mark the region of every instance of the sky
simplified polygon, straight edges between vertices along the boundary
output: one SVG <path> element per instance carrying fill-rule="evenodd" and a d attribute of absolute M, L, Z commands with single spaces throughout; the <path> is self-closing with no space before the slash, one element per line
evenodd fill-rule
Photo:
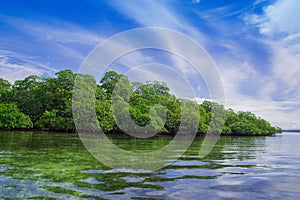
<path fill-rule="evenodd" d="M 65 69 L 70 69 L 77 73 L 84 60 L 97 45 L 116 34 L 137 28 L 150 27 L 158 27 L 170 29 L 186 35 L 201 45 L 212 59 L 219 73 L 225 92 L 225 106 L 237 110 L 250 111 L 268 120 L 274 125 L 287 129 L 300 128 L 300 12 L 300 0 L 259 0 L 237 1 L 209 0 L 141 0 L 137 1 L 133 0 L 122 1 L 112 0 L 85 0 L 73 2 L 68 1 L 48 0 L 39 1 L 35 0 L 0 0 L 0 77 L 13 82 L 33 74 L 44 76 L 54 76 L 55 72 Z M 147 49 L 133 52 L 118 59 L 110 68 L 124 74 L 134 66 L 145 64 L 140 70 L 147 74 L 147 63 L 160 63 L 155 68 L 158 73 L 164 73 L 163 65 L 172 68 L 188 81 L 196 91 L 197 99 L 209 99 L 208 90 L 204 80 L 194 76 L 193 67 L 181 59 L 162 51 Z M 173 81 L 176 88 L 180 84 Z M 147 77 L 151 78 L 152 69 Z"/>

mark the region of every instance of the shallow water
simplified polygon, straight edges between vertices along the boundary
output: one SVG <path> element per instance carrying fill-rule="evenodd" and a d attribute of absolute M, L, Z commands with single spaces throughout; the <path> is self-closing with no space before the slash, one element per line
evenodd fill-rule
<path fill-rule="evenodd" d="M 272 137 L 221 137 L 211 153 L 204 160 L 198 157 L 199 150 L 203 137 L 196 138 L 189 150 L 179 159 L 163 169 L 156 171 L 139 171 L 128 169 L 117 170 L 106 167 L 90 155 L 76 134 L 67 134 L 32 132 L 0 132 L 0 197 L 4 199 L 8 198 L 35 199 L 139 199 L 147 198 L 158 199 L 287 199 L 300 199 L 300 133 L 286 133 Z M 171 138 L 163 137 L 141 140 L 112 136 L 112 142 L 125 149 L 135 148 L 149 151 L 157 149 L 169 143 Z"/>

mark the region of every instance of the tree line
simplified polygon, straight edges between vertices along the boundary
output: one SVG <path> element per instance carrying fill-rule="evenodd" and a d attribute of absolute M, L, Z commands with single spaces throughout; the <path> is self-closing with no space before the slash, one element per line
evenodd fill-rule
<path fill-rule="evenodd" d="M 149 81 L 145 83 L 134 82 L 130 82 L 127 76 L 118 73 L 114 71 L 108 71 L 96 86 L 93 102 L 95 107 L 98 124 L 105 133 L 122 133 L 123 128 L 133 130 L 139 131 L 138 127 L 150 126 L 154 129 L 158 129 L 161 134 L 174 134 L 183 126 L 196 127 L 199 134 L 203 134 L 212 131 L 218 131 L 225 135 L 268 135 L 283 131 L 278 127 L 274 127 L 266 120 L 256 116 L 252 113 L 243 111 L 235 112 L 231 109 L 225 109 L 223 105 L 208 101 L 198 104 L 190 100 L 178 98 L 171 93 L 166 83 L 155 81 Z M 8 81 L 0 78 L 0 128 L 5 129 L 36 129 L 62 131 L 67 131 L 71 132 L 75 131 L 75 127 L 72 110 L 72 95 L 74 91 L 74 84 L 77 75 L 70 70 L 64 70 L 56 73 L 54 77 L 43 77 L 35 75 L 29 76 L 22 80 L 16 80 L 13 85 Z M 166 120 L 161 117 L 153 117 L 160 115 L 161 110 L 164 110 Z M 125 120 L 131 120 L 139 126 L 131 126 Z M 117 89 L 118 83 L 122 79 L 122 87 Z M 115 115 L 114 110 L 117 110 L 120 115 L 119 117 Z M 96 82 L 90 75 L 84 75 L 88 77 L 96 83 Z M 126 113 L 130 115 L 130 119 L 124 117 Z M 185 107 L 188 109 L 182 109 L 182 105 L 190 105 Z M 112 102 L 119 102 L 115 104 Z"/>

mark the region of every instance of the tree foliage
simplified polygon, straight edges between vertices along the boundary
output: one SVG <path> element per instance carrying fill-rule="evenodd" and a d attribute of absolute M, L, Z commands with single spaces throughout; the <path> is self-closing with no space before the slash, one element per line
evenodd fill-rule
<path fill-rule="evenodd" d="M 8 103 L 10 100 L 12 89 L 11 91 L 12 84 L 8 81 L 1 78 L 0 79 L 0 103 Z"/>
<path fill-rule="evenodd" d="M 31 121 L 30 117 L 19 111 L 17 105 L 13 104 L 0 104 L 0 128 L 10 129 L 23 128 L 32 128 L 33 125 Z"/>
<path fill-rule="evenodd" d="M 201 104 L 197 104 L 191 100 L 185 99 L 179 99 L 172 95 L 166 83 L 155 81 L 149 81 L 145 83 L 134 82 L 130 82 L 127 76 L 111 71 L 107 72 L 98 85 L 91 75 L 75 74 L 70 70 L 63 70 L 55 74 L 55 77 L 41 77 L 34 75 L 28 76 L 23 80 L 19 80 L 12 84 L 5 80 L 0 78 L 0 128 L 36 128 L 50 130 L 71 131 L 75 131 L 74 120 L 81 121 L 78 119 L 73 119 L 72 110 L 72 97 L 76 78 L 83 80 L 79 86 L 86 92 L 73 98 L 78 98 L 83 102 L 86 110 L 90 109 L 90 112 L 94 112 L 99 124 L 92 124 L 88 121 L 82 126 L 86 128 L 93 128 L 99 125 L 105 133 L 122 133 L 122 131 L 129 129 L 132 131 L 144 131 L 143 127 L 149 126 L 152 129 L 157 130 L 165 134 L 175 134 L 179 130 L 183 130 L 187 133 L 195 129 L 200 135 L 209 132 L 220 132 L 227 135 L 266 135 L 281 132 L 280 128 L 272 126 L 268 121 L 256 116 L 250 112 L 235 112 L 231 109 L 225 109 L 223 105 L 209 101 L 205 101 Z M 86 98 L 87 95 L 94 98 Z"/>

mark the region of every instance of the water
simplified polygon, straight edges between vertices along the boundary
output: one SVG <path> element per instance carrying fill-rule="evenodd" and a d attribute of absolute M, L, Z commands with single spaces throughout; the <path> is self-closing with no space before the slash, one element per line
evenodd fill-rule
<path fill-rule="evenodd" d="M 77 135 L 73 134 L 43 133 L 37 132 L 0 132 L 0 197 L 4 199 L 10 198 L 31 199 L 140 199 L 146 198 L 151 199 L 300 199 L 300 133 L 286 133 L 272 137 L 222 137 L 207 158 L 201 159 L 197 156 L 203 138 L 197 138 L 187 152 L 177 161 L 158 171 L 138 171 L 127 169 L 117 170 L 106 167 L 92 157 L 82 144 Z M 148 150 L 155 149 L 169 143 L 171 138 L 165 137 L 144 140 L 140 141 L 121 137 L 112 137 L 113 142 L 125 149 L 129 149 L 134 144 L 135 149 L 142 146 Z"/>

